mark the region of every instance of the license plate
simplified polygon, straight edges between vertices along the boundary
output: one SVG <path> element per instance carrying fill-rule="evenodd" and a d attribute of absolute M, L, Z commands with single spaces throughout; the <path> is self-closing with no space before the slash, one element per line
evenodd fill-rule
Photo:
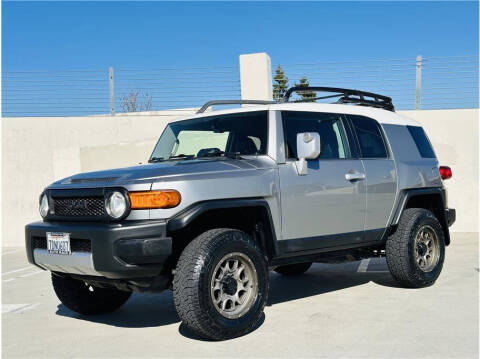
<path fill-rule="evenodd" d="M 47 248 L 48 252 L 54 254 L 71 255 L 70 242 L 70 233 L 52 232 L 47 232 Z"/>

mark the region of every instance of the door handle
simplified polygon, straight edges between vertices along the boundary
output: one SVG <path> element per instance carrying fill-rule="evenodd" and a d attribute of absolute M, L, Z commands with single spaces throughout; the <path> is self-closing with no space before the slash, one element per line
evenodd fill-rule
<path fill-rule="evenodd" d="M 365 174 L 363 173 L 358 172 L 355 172 L 351 173 L 346 173 L 345 175 L 345 179 L 348 181 L 364 180 L 365 178 Z"/>

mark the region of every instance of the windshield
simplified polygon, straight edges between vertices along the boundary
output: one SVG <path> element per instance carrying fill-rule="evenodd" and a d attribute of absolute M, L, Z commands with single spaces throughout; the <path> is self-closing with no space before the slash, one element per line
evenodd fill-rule
<path fill-rule="evenodd" d="M 186 158 L 219 156 L 224 154 L 253 155 L 259 155 L 266 154 L 267 144 L 267 111 L 256 111 L 254 112 L 246 112 L 224 115 L 219 115 L 175 122 L 168 124 L 161 136 L 151 156 L 150 161 L 163 160 L 185 157 Z"/>

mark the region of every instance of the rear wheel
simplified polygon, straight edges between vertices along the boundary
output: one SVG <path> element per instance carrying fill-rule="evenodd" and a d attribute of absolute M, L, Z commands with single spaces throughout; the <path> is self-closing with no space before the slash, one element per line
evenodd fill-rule
<path fill-rule="evenodd" d="M 444 233 L 442 228 L 436 217 L 430 211 L 420 208 L 409 208 L 404 211 L 401 218 L 397 229 L 393 235 L 387 240 L 386 249 L 386 257 L 388 266 L 393 277 L 401 284 L 407 287 L 417 288 L 429 286 L 433 284 L 439 276 L 442 269 L 445 255 Z"/>
<path fill-rule="evenodd" d="M 174 303 L 182 322 L 193 331 L 203 337 L 216 340 L 224 340 L 243 335 L 251 331 L 257 325 L 261 318 L 268 294 L 268 272 L 266 262 L 258 245 L 246 233 L 232 229 L 213 229 L 202 234 L 192 241 L 183 251 L 178 261 L 173 281 Z"/>
<path fill-rule="evenodd" d="M 67 277 L 62 277 L 52 273 L 52 282 L 55 293 L 59 299 L 65 306 L 71 310 L 84 315 L 101 314 L 108 313 L 114 311 L 124 304 L 131 296 L 131 292 L 123 291 L 113 288 L 101 288 L 92 286 L 82 281 Z"/>
<path fill-rule="evenodd" d="M 313 262 L 308 262 L 304 263 L 299 263 L 290 265 L 280 266 L 275 268 L 274 271 L 280 274 L 289 276 L 302 274 L 308 270 L 311 266 Z"/>

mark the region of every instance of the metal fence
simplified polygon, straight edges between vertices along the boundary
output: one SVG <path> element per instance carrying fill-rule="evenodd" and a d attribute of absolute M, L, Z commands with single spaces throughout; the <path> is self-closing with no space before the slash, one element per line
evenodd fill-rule
<path fill-rule="evenodd" d="M 2 116 L 7 117 L 30 116 L 80 116 L 142 111 L 176 110 L 200 106 L 210 99 L 240 99 L 239 66 L 141 69 L 127 69 L 123 68 L 107 69 L 29 71 L 2 71 Z M 305 76 L 311 85 L 353 88 L 382 94 L 392 97 L 396 109 L 416 109 L 475 108 L 479 107 L 479 67 L 477 54 L 472 56 L 383 59 L 303 63 L 280 65 L 288 78 L 288 86 L 292 86 Z M 273 78 L 278 64 L 272 67 Z"/>
<path fill-rule="evenodd" d="M 477 55 L 456 57 L 427 57 L 388 59 L 378 59 L 357 61 L 301 63 L 295 64 L 277 65 L 272 68 L 272 79 L 276 74 L 276 69 L 279 65 L 287 77 L 289 87 L 299 83 L 301 78 L 306 78 L 311 85 L 330 87 L 339 87 L 356 89 L 373 92 L 392 97 L 395 108 L 401 110 L 420 109 L 475 108 L 479 107 L 479 67 Z"/>
<path fill-rule="evenodd" d="M 222 67 L 161 68 L 153 69 L 118 69 L 92 70 L 18 71 L 3 71 L 2 76 L 2 116 L 7 117 L 32 116 L 82 116 L 128 112 L 171 110 L 199 107 L 214 97 L 220 99 L 240 98 L 239 66 L 224 66 Z"/>

